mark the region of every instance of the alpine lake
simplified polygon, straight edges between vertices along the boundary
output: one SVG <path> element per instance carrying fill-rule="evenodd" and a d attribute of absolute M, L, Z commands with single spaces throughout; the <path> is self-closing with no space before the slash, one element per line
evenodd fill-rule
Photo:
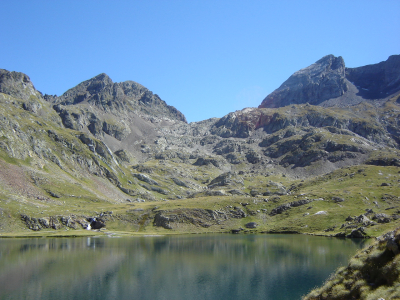
<path fill-rule="evenodd" d="M 205 234 L 195 235 L 124 237 L 31 238 L 0 238 L 0 299 L 163 299 L 168 300 L 175 299 L 299 299 L 313 288 L 322 284 L 337 267 L 347 264 L 350 257 L 369 242 L 365 240 L 342 239 L 302 235 L 280 234 L 251 235 L 247 234 Z"/>

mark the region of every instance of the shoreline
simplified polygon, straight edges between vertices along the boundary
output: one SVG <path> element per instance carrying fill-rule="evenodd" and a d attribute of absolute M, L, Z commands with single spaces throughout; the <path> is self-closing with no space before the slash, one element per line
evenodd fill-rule
<path fill-rule="evenodd" d="M 221 234 L 244 235 L 251 234 L 258 235 L 262 235 L 289 234 L 304 235 L 324 237 L 330 238 L 347 239 L 354 239 L 367 240 L 376 238 L 379 236 L 366 236 L 362 238 L 347 237 L 347 236 L 340 237 L 332 235 L 317 233 L 304 233 L 292 230 L 288 231 L 252 231 L 232 232 L 232 230 L 224 232 L 169 232 L 164 234 L 156 233 L 152 234 L 152 233 L 124 232 L 126 231 L 104 231 L 98 230 L 94 231 L 82 230 L 76 230 L 75 232 L 71 232 L 71 234 L 58 234 L 50 232 L 44 232 L 45 234 L 39 234 L 39 232 L 33 232 L 30 234 L 24 234 L 20 235 L 18 234 L 0 233 L 0 239 L 25 238 L 68 238 L 91 237 L 155 237 L 183 235 L 194 235 Z"/>

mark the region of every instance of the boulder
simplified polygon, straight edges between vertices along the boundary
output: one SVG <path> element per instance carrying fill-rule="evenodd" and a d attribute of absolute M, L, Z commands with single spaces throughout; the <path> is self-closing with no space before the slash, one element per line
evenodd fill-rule
<path fill-rule="evenodd" d="M 219 186 L 240 185 L 244 186 L 244 182 L 242 178 L 237 176 L 235 173 L 230 172 L 226 172 L 218 176 L 212 180 L 208 186 L 209 188 L 213 188 Z"/>
<path fill-rule="evenodd" d="M 226 163 L 225 159 L 222 157 L 199 157 L 193 165 L 198 166 L 214 166 L 218 168 L 219 168 L 223 167 Z"/>
<path fill-rule="evenodd" d="M 340 197 L 334 196 L 332 197 L 332 201 L 336 202 L 334 203 L 344 202 L 345 200 L 345 199 Z"/>
<path fill-rule="evenodd" d="M 345 237 L 352 238 L 365 238 L 367 237 L 363 227 L 359 227 L 361 228 L 353 229 L 350 234 Z"/>
<path fill-rule="evenodd" d="M 327 212 L 325 211 L 318 211 L 318 212 L 313 215 L 327 215 Z"/>
<path fill-rule="evenodd" d="M 160 184 L 156 181 L 148 177 L 147 175 L 138 173 L 133 173 L 132 176 L 138 179 L 151 185 L 158 185 Z"/>
<path fill-rule="evenodd" d="M 245 218 L 247 216 L 245 212 L 240 208 L 239 207 L 235 207 L 234 210 L 232 210 L 230 211 L 232 215 L 233 218 Z"/>
<path fill-rule="evenodd" d="M 255 228 L 259 225 L 255 222 L 250 222 L 246 224 L 245 223 L 245 227 L 251 229 Z"/>
<path fill-rule="evenodd" d="M 169 217 L 165 216 L 160 213 L 157 213 L 154 218 L 153 225 L 154 223 L 154 226 L 162 227 L 166 229 L 172 229 L 171 224 L 170 226 L 170 221 Z"/>
<path fill-rule="evenodd" d="M 130 156 L 125 150 L 121 149 L 114 152 L 114 153 L 117 157 L 120 160 L 124 162 L 128 162 L 129 163 L 131 161 Z"/>
<path fill-rule="evenodd" d="M 376 220 L 376 222 L 381 223 L 389 223 L 391 221 L 390 217 L 386 214 L 382 213 L 379 213 L 375 214 L 372 218 L 372 220 Z"/>
<path fill-rule="evenodd" d="M 311 199 L 301 199 L 303 200 L 294 201 L 289 203 L 283 204 L 271 210 L 270 215 L 271 216 L 273 216 L 277 214 L 280 214 L 285 211 L 292 208 L 292 207 L 296 207 L 304 205 L 309 203 L 313 201 L 315 201 Z"/>

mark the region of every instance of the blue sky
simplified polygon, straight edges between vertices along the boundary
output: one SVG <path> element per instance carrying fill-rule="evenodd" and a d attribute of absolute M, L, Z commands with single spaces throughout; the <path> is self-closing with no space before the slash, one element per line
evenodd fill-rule
<path fill-rule="evenodd" d="M 101 73 L 107 73 L 114 82 L 133 80 L 145 86 L 185 114 L 189 122 L 202 120 L 213 117 L 221 117 L 232 111 L 259 105 L 264 97 L 280 86 L 292 73 L 313 63 L 327 54 L 343 57 L 347 67 L 355 67 L 382 62 L 391 55 L 400 53 L 400 0 L 353 0 L 349 1 L 311 0 L 276 1 L 198 0 L 94 1 L 41 1 L 1 0 L 0 68 L 27 73 L 37 89 L 43 93 L 60 95 L 70 88 Z"/>

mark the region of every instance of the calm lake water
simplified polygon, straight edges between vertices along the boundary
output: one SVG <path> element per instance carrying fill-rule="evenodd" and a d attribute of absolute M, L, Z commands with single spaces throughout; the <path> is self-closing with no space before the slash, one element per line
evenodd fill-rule
<path fill-rule="evenodd" d="M 191 235 L 166 237 L 96 238 L 43 238 L 21 239 L 0 239 L 0 299 L 164 299 L 168 300 L 185 299 L 298 299 L 312 288 L 321 284 L 338 266 L 347 264 L 348 260 L 362 246 L 362 241 L 347 240 L 299 235 Z"/>

